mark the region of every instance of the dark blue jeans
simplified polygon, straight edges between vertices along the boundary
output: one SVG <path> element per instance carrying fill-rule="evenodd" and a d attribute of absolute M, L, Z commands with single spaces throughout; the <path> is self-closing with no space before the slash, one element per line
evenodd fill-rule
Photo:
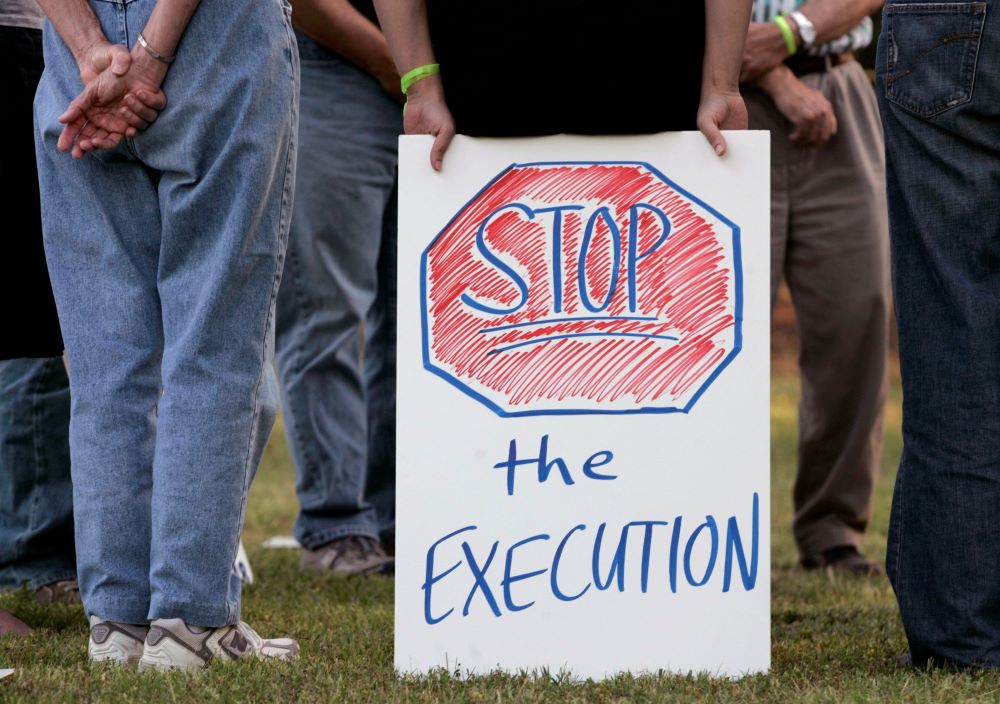
<path fill-rule="evenodd" d="M 888 572 L 897 597 L 915 665 L 929 661 L 1000 667 L 1000 0 L 981 2 L 898 2 L 886 4 L 878 55 L 877 85 L 885 131 L 893 274 L 903 385 L 903 452 L 893 501 L 887 559 Z"/>
<path fill-rule="evenodd" d="M 70 414 L 69 383 L 62 357 L 23 358 L 0 361 L 0 589 L 18 588 L 24 583 L 31 589 L 76 576 L 72 492 L 68 438 Z"/>
<path fill-rule="evenodd" d="M 402 107 L 384 92 L 376 79 L 300 34 L 301 88 L 298 171 L 285 269 L 277 304 L 277 360 L 281 382 L 285 430 L 296 470 L 300 513 L 293 532 L 303 546 L 312 550 L 343 536 L 364 535 L 394 542 L 395 490 L 395 279 L 397 140 L 402 131 Z"/>

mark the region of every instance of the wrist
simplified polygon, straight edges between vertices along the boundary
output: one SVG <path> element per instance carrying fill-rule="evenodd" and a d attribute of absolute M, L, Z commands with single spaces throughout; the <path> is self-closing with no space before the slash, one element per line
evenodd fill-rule
<path fill-rule="evenodd" d="M 167 64 L 153 58 L 143 47 L 136 43 L 131 52 L 132 60 L 130 71 L 140 82 L 155 89 L 159 88 L 163 81 L 169 68 Z"/>
<path fill-rule="evenodd" d="M 91 70 L 92 57 L 97 49 L 111 44 L 99 29 L 91 30 L 84 28 L 79 35 L 67 42 L 76 62 L 81 75 Z"/>
<path fill-rule="evenodd" d="M 440 74 L 433 74 L 422 78 L 411 85 L 406 93 L 406 97 L 409 102 L 425 99 L 434 99 L 443 98 L 444 92 Z"/>
<path fill-rule="evenodd" d="M 795 78 L 792 72 L 785 64 L 779 64 L 759 78 L 756 83 L 764 92 L 773 97 L 777 93 L 782 92 L 788 84 L 789 78 Z"/>

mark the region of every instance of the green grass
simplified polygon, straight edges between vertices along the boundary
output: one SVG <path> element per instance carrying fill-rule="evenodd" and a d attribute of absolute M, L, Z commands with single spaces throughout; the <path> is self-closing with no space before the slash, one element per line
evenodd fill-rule
<path fill-rule="evenodd" d="M 735 681 L 673 676 L 623 677 L 599 683 L 569 684 L 563 678 L 492 675 L 462 681 L 442 671 L 427 678 L 396 679 L 392 665 L 392 582 L 388 580 L 337 580 L 298 573 L 294 551 L 261 551 L 260 542 L 270 535 L 289 533 L 296 507 L 290 462 L 280 433 L 276 433 L 252 492 L 245 538 L 259 583 L 246 592 L 244 617 L 264 634 L 295 634 L 302 646 L 302 658 L 294 665 L 251 663 L 215 667 L 200 675 L 150 675 L 88 667 L 85 655 L 86 629 L 79 611 L 68 607 L 38 608 L 25 592 L 0 596 L 0 604 L 17 612 L 37 629 L 28 639 L 0 638 L 0 667 L 16 667 L 16 674 L 0 682 L 0 701 L 172 701 L 335 702 L 339 701 L 580 702 L 683 701 L 728 702 L 987 702 L 1000 700 L 1000 673 L 914 673 L 895 665 L 893 658 L 906 647 L 890 587 L 883 581 L 858 581 L 797 570 L 795 550 L 790 534 L 791 488 L 794 476 L 796 381 L 783 377 L 774 382 L 772 403 L 773 501 L 773 671 L 769 674 Z M 874 520 L 864 545 L 869 556 L 882 559 L 893 476 L 900 451 L 898 387 L 891 398 L 883 470 L 876 495 Z"/>

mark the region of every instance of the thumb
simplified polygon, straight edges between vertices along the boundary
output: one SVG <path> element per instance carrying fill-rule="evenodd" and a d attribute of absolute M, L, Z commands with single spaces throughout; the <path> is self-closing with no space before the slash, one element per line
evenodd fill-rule
<path fill-rule="evenodd" d="M 107 53 L 108 60 L 112 73 L 117 76 L 123 76 L 128 72 L 131 62 L 131 53 L 122 45 L 115 44 L 109 47 Z"/>
<path fill-rule="evenodd" d="M 715 115 L 699 120 L 698 127 L 718 156 L 724 156 L 727 150 L 727 145 L 716 120 Z"/>
<path fill-rule="evenodd" d="M 449 125 L 441 129 L 436 136 L 431 151 L 431 160 L 432 166 L 436 171 L 440 171 L 442 167 L 444 154 L 453 138 L 455 133 L 454 127 Z"/>

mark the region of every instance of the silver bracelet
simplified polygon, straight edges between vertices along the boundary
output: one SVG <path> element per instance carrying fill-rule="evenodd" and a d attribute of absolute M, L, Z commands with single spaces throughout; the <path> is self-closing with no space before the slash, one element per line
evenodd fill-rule
<path fill-rule="evenodd" d="M 166 56 L 160 53 L 150 46 L 150 45 L 140 32 L 137 39 L 138 43 L 142 46 L 151 57 L 161 62 L 169 65 L 174 62 L 177 56 Z"/>

